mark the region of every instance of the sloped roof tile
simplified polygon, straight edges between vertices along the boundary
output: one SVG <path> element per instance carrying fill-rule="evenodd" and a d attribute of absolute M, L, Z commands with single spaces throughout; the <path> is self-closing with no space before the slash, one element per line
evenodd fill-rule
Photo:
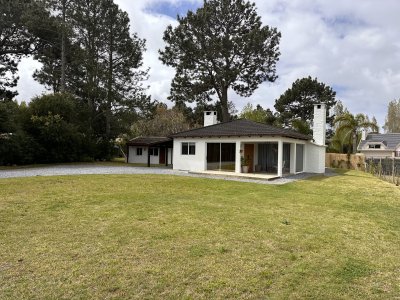
<path fill-rule="evenodd" d="M 226 122 L 217 124 L 205 127 L 198 128 L 187 131 L 182 132 L 171 135 L 172 138 L 176 138 L 201 137 L 214 137 L 243 136 L 276 136 L 285 137 L 303 140 L 311 140 L 312 137 L 305 135 L 293 130 L 275 127 L 270 125 L 265 124 L 243 119 Z"/>
<path fill-rule="evenodd" d="M 168 137 L 139 137 L 132 139 L 126 143 L 128 144 L 126 145 L 135 146 L 154 146 L 160 144 L 167 143 L 172 141 L 172 139 Z"/>
<path fill-rule="evenodd" d="M 393 152 L 400 143 L 400 133 L 393 133 L 383 134 L 373 133 L 369 133 L 366 138 L 366 140 L 361 141 L 358 147 L 359 150 L 363 150 L 362 149 L 366 144 L 371 143 L 382 143 L 386 146 L 388 150 L 393 150 Z"/>

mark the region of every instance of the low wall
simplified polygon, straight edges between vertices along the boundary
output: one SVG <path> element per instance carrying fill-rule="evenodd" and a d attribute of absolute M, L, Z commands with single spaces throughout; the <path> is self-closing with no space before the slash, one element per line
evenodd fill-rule
<path fill-rule="evenodd" d="M 365 166 L 365 156 L 362 154 L 352 154 L 350 155 L 350 159 L 348 162 L 348 155 L 346 154 L 332 153 L 326 153 L 325 158 L 325 166 L 331 168 L 342 168 L 347 169 L 364 170 Z"/>

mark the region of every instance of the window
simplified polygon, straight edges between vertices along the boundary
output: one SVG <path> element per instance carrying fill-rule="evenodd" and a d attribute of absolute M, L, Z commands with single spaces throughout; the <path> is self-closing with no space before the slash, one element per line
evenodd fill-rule
<path fill-rule="evenodd" d="M 149 155 L 152 156 L 158 156 L 158 148 L 150 148 L 149 151 Z"/>
<path fill-rule="evenodd" d="M 380 149 L 381 147 L 381 145 L 379 144 L 369 144 L 369 149 Z"/>
<path fill-rule="evenodd" d="M 195 143 L 191 142 L 192 143 L 185 142 L 183 143 L 182 144 L 181 154 L 183 155 L 195 155 Z"/>
<path fill-rule="evenodd" d="M 143 149 L 141 148 L 136 148 L 136 155 L 138 156 L 142 156 Z"/>

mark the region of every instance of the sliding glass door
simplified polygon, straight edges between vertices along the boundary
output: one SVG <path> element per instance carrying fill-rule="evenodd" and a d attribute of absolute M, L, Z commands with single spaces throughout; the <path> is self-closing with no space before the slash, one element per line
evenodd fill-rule
<path fill-rule="evenodd" d="M 207 170 L 226 171 L 230 171 L 235 172 L 235 157 L 236 143 L 207 143 Z"/>

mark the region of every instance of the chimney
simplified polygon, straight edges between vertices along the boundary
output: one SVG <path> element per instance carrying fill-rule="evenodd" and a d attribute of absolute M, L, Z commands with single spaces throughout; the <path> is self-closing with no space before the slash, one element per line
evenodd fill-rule
<path fill-rule="evenodd" d="M 205 111 L 204 114 L 204 127 L 216 124 L 218 123 L 217 118 L 217 112 L 215 111 Z"/>
<path fill-rule="evenodd" d="M 313 131 L 313 137 L 314 141 L 316 144 L 325 146 L 326 130 L 326 104 L 320 103 L 318 104 L 314 104 L 314 110 Z"/>
<path fill-rule="evenodd" d="M 367 129 L 363 128 L 361 131 L 361 141 L 362 141 L 366 140 L 367 134 Z"/>

